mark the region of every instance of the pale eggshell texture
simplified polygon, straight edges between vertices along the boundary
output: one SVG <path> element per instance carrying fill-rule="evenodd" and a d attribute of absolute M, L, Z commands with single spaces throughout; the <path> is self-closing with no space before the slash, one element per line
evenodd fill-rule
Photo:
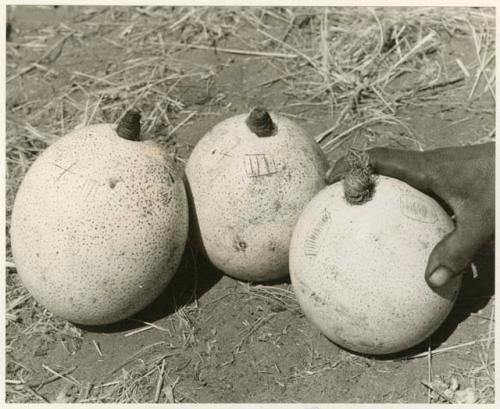
<path fill-rule="evenodd" d="M 103 124 L 80 128 L 63 137 L 44 151 L 28 171 L 17 194 L 13 210 L 11 232 L 12 248 L 17 270 L 23 283 L 36 300 L 56 315 L 79 324 L 95 325 L 112 323 L 133 315 L 154 300 L 170 281 L 179 265 L 187 239 L 188 225 L 187 199 L 182 177 L 178 173 L 164 150 L 153 142 L 130 141 L 119 137 L 110 124 Z"/>
<path fill-rule="evenodd" d="M 322 190 L 306 207 L 300 217 L 292 237 L 290 252 L 290 272 L 292 284 L 305 315 L 331 340 L 348 349 L 367 354 L 387 354 L 404 350 L 424 340 L 437 329 L 449 314 L 461 286 L 461 279 L 457 278 L 438 290 L 431 290 L 425 281 L 424 274 L 428 258 L 434 246 L 449 232 L 453 230 L 453 223 L 446 213 L 434 200 L 399 180 L 379 176 L 373 198 L 362 205 L 350 205 L 345 201 L 342 182 L 331 185 Z"/>
<path fill-rule="evenodd" d="M 277 134 L 267 137 L 259 137 L 250 131 L 245 122 L 248 115 L 243 114 L 222 121 L 209 131 L 194 148 L 186 167 L 186 171 L 194 212 L 193 223 L 197 223 L 197 227 L 205 252 L 212 263 L 225 273 L 239 279 L 254 281 L 265 281 L 288 276 L 288 252 L 292 230 L 302 209 L 315 194 L 325 186 L 324 177 L 327 167 L 327 161 L 320 148 L 304 130 L 283 116 L 270 114 L 277 128 Z"/>

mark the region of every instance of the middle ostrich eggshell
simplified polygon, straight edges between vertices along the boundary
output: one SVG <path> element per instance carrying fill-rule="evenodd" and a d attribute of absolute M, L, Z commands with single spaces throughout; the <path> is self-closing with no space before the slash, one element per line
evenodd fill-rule
<path fill-rule="evenodd" d="M 247 115 L 243 114 L 226 119 L 215 126 L 198 142 L 189 159 L 186 168 L 196 238 L 209 259 L 214 265 L 225 273 L 238 279 L 253 281 L 268 281 L 288 275 L 289 245 L 293 228 L 302 210 L 312 197 L 325 186 L 324 177 L 328 164 L 323 152 L 315 142 L 303 129 L 287 118 L 274 114 L 270 114 L 276 130 L 272 136 L 258 137 L 246 124 Z"/>

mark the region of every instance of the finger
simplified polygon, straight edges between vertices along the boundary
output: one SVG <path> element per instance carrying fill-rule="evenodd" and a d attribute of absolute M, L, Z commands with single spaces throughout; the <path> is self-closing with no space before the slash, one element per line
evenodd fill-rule
<path fill-rule="evenodd" d="M 349 165 L 345 159 L 345 155 L 336 161 L 335 165 L 328 170 L 325 177 L 326 184 L 329 185 L 337 182 L 343 179 L 345 175 L 349 170 Z"/>
<path fill-rule="evenodd" d="M 384 148 L 374 148 L 367 151 L 370 158 L 370 163 L 374 172 L 386 176 L 398 179 L 407 183 L 418 190 L 428 193 L 432 191 L 433 181 L 431 175 L 433 174 L 430 163 L 428 163 L 425 152 Z"/>
<path fill-rule="evenodd" d="M 434 248 L 429 258 L 425 274 L 426 281 L 431 288 L 438 288 L 443 286 L 455 277 L 461 275 L 470 265 L 475 254 L 481 243 L 477 238 L 475 232 L 458 225 L 457 228 L 442 239 Z"/>

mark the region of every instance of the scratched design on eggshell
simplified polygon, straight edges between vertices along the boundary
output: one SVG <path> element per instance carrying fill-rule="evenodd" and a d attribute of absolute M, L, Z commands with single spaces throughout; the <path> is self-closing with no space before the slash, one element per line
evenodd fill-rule
<path fill-rule="evenodd" d="M 331 220 L 331 216 L 330 212 L 326 209 L 324 209 L 321 216 L 316 225 L 312 230 L 310 235 L 306 238 L 304 246 L 304 254 L 309 257 L 313 257 L 317 256 L 326 237 L 330 226 Z"/>
<path fill-rule="evenodd" d="M 422 200 L 415 196 L 406 193 L 402 193 L 400 197 L 400 206 L 402 214 L 411 219 L 424 223 L 430 224 L 434 224 L 438 221 L 438 217 L 435 211 L 424 203 Z"/>

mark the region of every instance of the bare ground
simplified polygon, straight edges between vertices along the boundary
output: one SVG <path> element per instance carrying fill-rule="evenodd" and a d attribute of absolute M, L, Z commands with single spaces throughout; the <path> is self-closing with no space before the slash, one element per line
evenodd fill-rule
<path fill-rule="evenodd" d="M 477 274 L 468 273 L 454 311 L 432 338 L 412 350 L 382 359 L 355 355 L 331 343 L 303 317 L 289 281 L 259 285 L 239 282 L 224 275 L 188 247 L 180 270 L 165 292 L 152 305 L 132 319 L 108 327 L 82 328 L 53 316 L 30 297 L 21 285 L 11 258 L 8 236 L 10 212 L 17 188 L 29 165 L 48 144 L 81 123 L 112 122 L 133 103 L 143 111 L 146 137 L 162 142 L 180 162 L 185 161 L 197 140 L 218 121 L 262 103 L 297 120 L 313 136 L 318 136 L 344 115 L 339 124 L 321 143 L 332 162 L 350 147 L 390 146 L 425 149 L 482 142 L 495 139 L 494 60 L 489 59 L 494 50 L 494 15 L 490 10 L 462 9 L 446 14 L 442 10 L 414 9 L 401 14 L 377 8 L 378 21 L 366 10 L 330 9 L 328 35 L 321 34 L 324 12 L 318 9 L 65 7 L 38 7 L 18 6 L 7 9 L 13 29 L 7 48 L 7 253 L 6 402 L 447 402 L 494 402 L 494 244 L 484 248 L 475 261 Z M 377 41 L 379 28 L 404 29 L 399 36 L 387 35 L 382 45 L 391 47 L 391 37 L 396 39 L 389 69 L 380 61 L 364 76 L 352 65 L 366 57 L 359 52 L 368 19 L 372 36 Z M 332 77 L 310 74 L 300 51 L 318 65 L 344 76 L 332 87 Z M 366 83 L 391 71 L 395 77 L 380 90 L 380 99 Z M 336 43 L 336 33 L 352 37 L 353 47 Z M 228 53 L 227 49 L 269 52 L 264 56 Z M 325 37 L 329 42 L 329 64 L 324 58 Z M 434 31 L 435 37 L 424 45 L 421 40 Z M 378 117 L 382 118 L 356 128 L 356 124 Z M 283 58 L 272 53 L 300 55 Z M 219 50 L 205 49 L 216 44 Z M 414 54 L 403 59 L 416 46 Z M 362 52 L 375 54 L 374 48 Z"/>

